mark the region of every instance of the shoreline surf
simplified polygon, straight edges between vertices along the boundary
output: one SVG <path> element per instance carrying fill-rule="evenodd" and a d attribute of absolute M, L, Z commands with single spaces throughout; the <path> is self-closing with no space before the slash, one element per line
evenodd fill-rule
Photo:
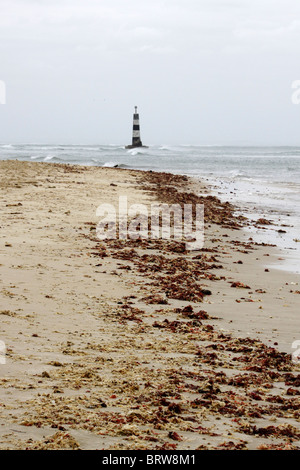
<path fill-rule="evenodd" d="M 244 214 L 252 220 L 263 218 L 274 221 L 274 225 L 249 230 L 249 236 L 254 236 L 259 241 L 277 245 L 287 262 L 278 264 L 280 269 L 298 273 L 300 264 L 300 222 L 300 148 L 289 146 L 262 146 L 235 146 L 155 145 L 145 149 L 126 150 L 124 146 L 117 144 L 98 145 L 40 144 L 23 144 L 1 143 L 0 148 L 0 159 L 16 159 L 20 161 L 42 161 L 54 163 L 88 165 L 99 167 L 115 167 L 159 172 L 164 171 L 199 178 L 209 186 L 213 194 L 221 199 L 231 202 Z"/>

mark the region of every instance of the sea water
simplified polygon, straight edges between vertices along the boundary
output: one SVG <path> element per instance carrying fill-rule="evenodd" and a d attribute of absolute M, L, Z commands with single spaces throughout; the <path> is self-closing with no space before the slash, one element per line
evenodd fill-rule
<path fill-rule="evenodd" d="M 181 145 L 177 146 L 167 145 L 149 145 L 149 148 L 126 149 L 122 144 L 101 145 L 31 144 L 18 144 L 2 143 L 0 147 L 0 160 L 35 161 L 109 167 L 115 167 L 168 172 L 199 178 L 207 184 L 213 193 L 222 200 L 231 202 L 237 207 L 239 212 L 254 220 L 262 217 L 272 221 L 273 225 L 258 229 L 250 226 L 246 229 L 256 241 L 276 245 L 284 251 L 284 262 L 278 263 L 277 267 L 298 273 L 300 270 L 300 147 L 245 147 Z"/>

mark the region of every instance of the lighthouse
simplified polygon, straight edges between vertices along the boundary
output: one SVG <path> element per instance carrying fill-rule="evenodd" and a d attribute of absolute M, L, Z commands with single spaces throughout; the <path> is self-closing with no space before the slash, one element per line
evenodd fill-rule
<path fill-rule="evenodd" d="M 140 147 L 144 147 L 141 140 L 140 131 L 139 115 L 137 110 L 137 106 L 135 106 L 135 111 L 133 115 L 133 125 L 132 144 L 127 146 L 126 145 L 126 149 L 131 149 Z"/>

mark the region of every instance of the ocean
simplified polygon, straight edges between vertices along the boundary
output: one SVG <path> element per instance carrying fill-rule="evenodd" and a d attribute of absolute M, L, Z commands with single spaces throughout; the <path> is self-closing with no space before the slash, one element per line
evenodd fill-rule
<path fill-rule="evenodd" d="M 263 217 L 273 221 L 273 225 L 262 229 L 247 228 L 249 235 L 259 242 L 277 245 L 284 253 L 284 259 L 275 266 L 279 269 L 300 273 L 300 147 L 242 147 L 234 146 L 158 145 L 128 150 L 122 145 L 94 145 L 0 144 L 0 160 L 9 160 L 32 161 L 86 165 L 92 166 L 115 167 L 168 172 L 201 178 L 210 188 L 212 192 L 222 200 L 231 202 L 236 205 L 238 211 L 253 220 Z"/>

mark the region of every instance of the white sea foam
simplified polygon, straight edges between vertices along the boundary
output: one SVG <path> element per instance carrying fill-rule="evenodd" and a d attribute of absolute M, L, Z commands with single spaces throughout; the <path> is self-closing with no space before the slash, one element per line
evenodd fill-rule
<path fill-rule="evenodd" d="M 231 170 L 229 173 L 229 175 L 233 178 L 235 178 L 240 177 L 245 175 L 246 174 L 238 169 L 233 169 L 235 170 Z"/>
<path fill-rule="evenodd" d="M 103 167 L 115 167 L 119 164 L 116 162 L 111 161 L 104 163 Z"/>

